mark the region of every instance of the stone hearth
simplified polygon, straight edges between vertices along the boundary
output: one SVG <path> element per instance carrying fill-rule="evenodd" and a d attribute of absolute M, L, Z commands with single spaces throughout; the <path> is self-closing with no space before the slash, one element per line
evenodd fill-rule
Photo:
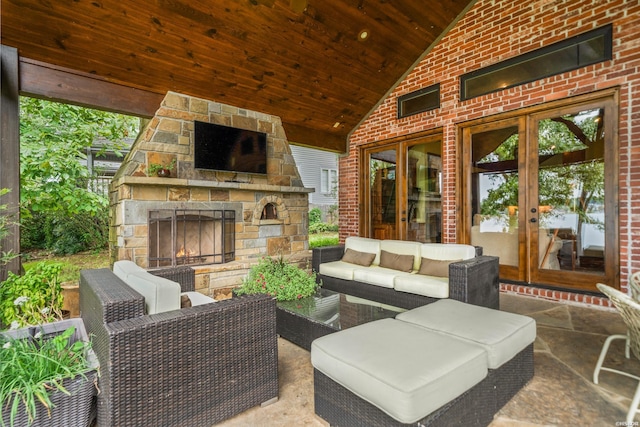
<path fill-rule="evenodd" d="M 230 295 L 232 288 L 238 286 L 252 264 L 264 256 L 281 256 L 304 267 L 308 267 L 310 258 L 308 247 L 308 193 L 314 190 L 304 188 L 279 117 L 241 109 L 215 102 L 170 92 L 166 96 L 154 118 L 150 120 L 135 142 L 111 184 L 110 191 L 111 218 L 110 229 L 110 245 L 112 261 L 128 259 L 145 268 L 149 268 L 149 212 L 170 209 L 228 210 L 235 211 L 235 260 L 227 262 L 195 266 L 197 291 L 219 299 Z M 267 133 L 267 175 L 224 172 L 195 169 L 193 140 L 194 120 Z M 168 164 L 175 160 L 176 166 L 169 177 L 147 176 L 150 163 Z"/>

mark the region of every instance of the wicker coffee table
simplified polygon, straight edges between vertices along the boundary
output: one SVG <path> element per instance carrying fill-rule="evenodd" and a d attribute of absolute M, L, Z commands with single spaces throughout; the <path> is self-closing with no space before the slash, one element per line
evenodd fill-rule
<path fill-rule="evenodd" d="M 394 317 L 405 309 L 399 308 L 321 288 L 316 295 L 294 301 L 278 302 L 276 313 L 276 333 L 282 337 L 309 351 L 312 341 L 322 336 L 344 329 L 375 320 Z"/>

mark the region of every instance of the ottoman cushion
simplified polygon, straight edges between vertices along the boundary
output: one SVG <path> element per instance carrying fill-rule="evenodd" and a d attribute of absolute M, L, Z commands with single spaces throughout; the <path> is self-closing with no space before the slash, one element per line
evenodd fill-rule
<path fill-rule="evenodd" d="M 395 419 L 404 423 L 414 423 L 460 395 L 481 381 L 487 374 L 486 354 L 481 346 L 431 331 L 421 327 L 392 319 L 383 319 L 340 331 L 314 340 L 311 349 L 312 366 L 359 397 L 376 406 Z"/>
<path fill-rule="evenodd" d="M 489 369 L 495 369 L 512 358 L 535 340 L 536 334 L 536 325 L 535 320 L 529 317 L 464 303 L 456 300 L 444 299 L 397 315 L 396 319 L 468 341 L 483 346 L 486 350 L 488 358 L 488 365 Z"/>

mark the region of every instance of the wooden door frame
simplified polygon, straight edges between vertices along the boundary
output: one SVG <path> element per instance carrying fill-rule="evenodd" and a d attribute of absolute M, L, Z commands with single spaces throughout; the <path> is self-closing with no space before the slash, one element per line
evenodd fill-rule
<path fill-rule="evenodd" d="M 620 283 L 619 225 L 618 217 L 619 178 L 619 116 L 618 112 L 619 100 L 619 89 L 618 87 L 555 101 L 506 113 L 485 117 L 457 125 L 457 152 L 456 165 L 459 178 L 457 197 L 459 226 L 457 236 L 459 242 L 469 243 L 472 223 L 471 188 L 470 168 L 466 166 L 471 164 L 471 147 L 469 143 L 472 129 L 484 126 L 488 129 L 493 128 L 492 124 L 505 123 L 510 119 L 523 118 L 527 121 L 525 126 L 526 136 L 523 141 L 528 148 L 536 131 L 531 125 L 535 117 L 547 117 L 553 111 L 573 111 L 598 107 L 605 108 L 605 123 L 606 135 L 612 138 L 605 143 L 605 159 L 606 163 L 605 178 L 605 224 L 607 231 L 605 235 L 605 270 L 604 275 L 571 272 L 559 275 L 557 270 L 549 271 L 541 270 L 533 283 L 530 277 L 524 278 L 523 282 L 546 285 L 574 290 L 581 290 L 597 292 L 596 283 L 602 282 L 619 289 Z M 529 217 L 519 214 L 519 240 L 522 247 L 523 238 L 520 233 L 529 233 L 530 228 Z M 529 251 L 520 247 L 520 261 L 532 262 L 533 252 L 529 253 L 529 259 L 523 258 Z M 563 279 L 564 274 L 572 274 L 578 284 L 566 283 Z M 526 187 L 530 189 L 532 182 L 538 182 L 530 169 Z M 531 245 L 538 244 L 538 235 L 532 237 Z M 533 196 L 528 191 L 524 203 Z M 519 203 L 523 202 L 523 195 L 519 193 Z M 519 157 L 519 162 L 526 162 L 526 158 Z M 501 266 L 502 272 L 505 266 Z"/>
<path fill-rule="evenodd" d="M 359 234 L 363 237 L 373 237 L 373 232 L 371 224 L 371 199 L 368 154 L 373 151 L 395 148 L 398 156 L 403 156 L 403 159 L 396 158 L 396 230 L 401 230 L 400 222 L 400 212 L 398 212 L 398 200 L 406 200 L 407 196 L 406 191 L 406 156 L 403 154 L 407 147 L 420 143 L 425 139 L 439 138 L 442 145 L 443 139 L 443 129 L 439 127 L 435 129 L 410 134 L 371 143 L 361 145 L 359 148 L 359 164 L 361 165 L 359 177 L 360 182 L 364 184 L 360 186 L 359 203 L 361 207 L 359 218 Z M 406 237 L 406 230 L 402 230 L 398 238 Z"/>

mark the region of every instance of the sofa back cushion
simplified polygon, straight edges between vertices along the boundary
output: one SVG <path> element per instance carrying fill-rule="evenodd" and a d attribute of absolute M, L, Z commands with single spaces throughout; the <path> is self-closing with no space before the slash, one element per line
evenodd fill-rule
<path fill-rule="evenodd" d="M 348 249 L 352 249 L 356 251 L 375 254 L 375 257 L 372 264 L 374 265 L 378 265 L 380 261 L 380 241 L 376 239 L 367 238 L 354 236 L 346 237 L 345 244 L 345 251 Z"/>
<path fill-rule="evenodd" d="M 179 284 L 168 279 L 155 276 L 146 272 L 141 273 L 132 273 L 127 276 L 125 283 L 144 296 L 145 300 L 146 314 L 152 314 L 179 309 L 181 308 L 181 289 Z"/>
<path fill-rule="evenodd" d="M 421 244 L 418 242 L 395 240 L 380 240 L 380 249 L 392 253 L 402 255 L 409 255 L 413 257 L 413 261 L 412 270 L 418 270 L 420 265 L 421 252 L 420 251 Z"/>
<path fill-rule="evenodd" d="M 138 273 L 146 271 L 132 261 L 126 260 L 121 260 L 115 262 L 113 266 L 113 273 L 122 280 L 126 282 L 126 277 L 131 273 Z"/>
<path fill-rule="evenodd" d="M 145 314 L 153 314 L 178 309 L 181 307 L 181 288 L 179 283 L 160 277 L 151 274 L 131 261 L 123 260 L 114 263 L 113 272 L 129 286 L 144 297 L 145 301 Z"/>
<path fill-rule="evenodd" d="M 475 247 L 471 245 L 463 244 L 453 244 L 431 243 L 424 243 L 420 245 L 421 253 L 419 258 L 428 258 L 434 260 L 446 260 L 450 261 L 455 260 L 465 260 L 475 258 L 476 254 Z"/>

